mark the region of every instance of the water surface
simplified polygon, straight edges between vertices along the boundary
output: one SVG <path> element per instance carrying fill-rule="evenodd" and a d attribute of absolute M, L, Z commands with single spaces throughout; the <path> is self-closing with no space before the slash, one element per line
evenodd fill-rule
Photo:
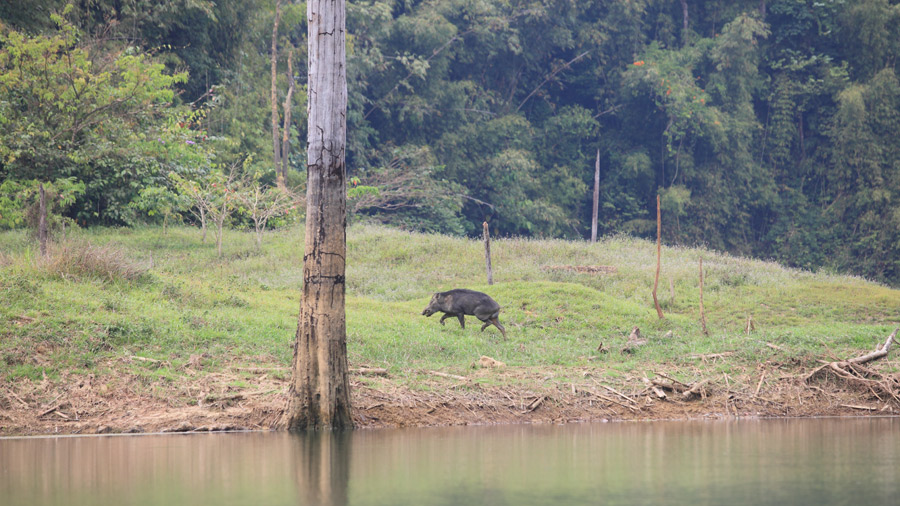
<path fill-rule="evenodd" d="M 48 505 L 247 505 L 389 505 L 672 504 L 711 505 L 774 504 L 859 505 L 898 504 L 900 485 L 900 419 L 773 420 L 701 422 L 616 423 L 557 426 L 513 426 L 359 431 L 330 435 L 300 435 L 265 433 L 73 437 L 0 439 L 0 502 L 3 506 Z"/>

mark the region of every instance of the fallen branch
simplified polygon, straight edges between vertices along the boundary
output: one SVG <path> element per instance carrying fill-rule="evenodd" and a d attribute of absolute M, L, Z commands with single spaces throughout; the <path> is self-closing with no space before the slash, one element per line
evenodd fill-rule
<path fill-rule="evenodd" d="M 547 396 L 539 396 L 531 402 L 521 414 L 526 414 L 534 411 L 543 403 Z"/>
<path fill-rule="evenodd" d="M 435 371 L 425 371 L 429 374 L 445 378 L 458 380 L 465 382 L 470 382 L 471 380 L 469 378 L 462 376 L 446 373 Z"/>
<path fill-rule="evenodd" d="M 683 399 L 687 400 L 696 395 L 702 398 L 706 398 L 705 390 L 702 388 L 710 381 L 706 379 L 694 383 L 689 389 L 681 393 Z"/>
<path fill-rule="evenodd" d="M 665 400 L 668 396 L 659 387 L 652 382 L 648 378 L 644 377 L 642 381 L 647 387 L 651 391 L 661 400 Z"/>
<path fill-rule="evenodd" d="M 900 405 L 900 383 L 892 377 L 885 377 L 861 365 L 886 356 L 892 345 L 900 328 L 899 326 L 889 335 L 883 344 L 879 344 L 875 351 L 856 357 L 841 361 L 834 361 L 825 363 L 806 376 L 804 383 L 808 383 L 824 372 L 829 372 L 839 378 L 867 389 L 878 399 L 882 400 L 880 393 L 893 399 L 896 403 Z"/>
<path fill-rule="evenodd" d="M 656 373 L 656 377 L 648 381 L 651 387 L 658 387 L 664 390 L 668 390 L 674 393 L 680 394 L 683 400 L 687 400 L 696 395 L 702 398 L 706 396 L 703 387 L 709 382 L 708 378 L 691 384 L 687 384 L 661 373 Z M 663 378 L 669 381 L 665 381 L 659 378 Z"/>
<path fill-rule="evenodd" d="M 872 411 L 876 411 L 879 409 L 878 408 L 866 406 L 854 405 L 840 404 L 841 407 L 843 407 L 860 410 Z"/>
<path fill-rule="evenodd" d="M 349 372 L 353 374 L 368 375 L 384 376 L 388 376 L 388 370 L 384 368 L 367 368 L 362 367 L 358 368 L 350 368 Z"/>
<path fill-rule="evenodd" d="M 144 357 L 132 355 L 131 355 L 127 357 L 132 360 L 136 360 L 153 363 L 161 363 L 161 361 L 160 360 Z"/>
<path fill-rule="evenodd" d="M 30 408 L 30 407 L 27 402 L 26 402 L 14 392 L 10 389 L 7 389 L 7 391 L 13 398 L 19 402 L 26 408 Z"/>
<path fill-rule="evenodd" d="M 62 413 L 57 411 L 62 407 L 64 403 L 54 405 L 54 406 L 44 411 L 38 415 L 38 419 L 46 415 L 50 414 L 54 412 L 64 418 L 69 419 L 69 417 Z"/>
<path fill-rule="evenodd" d="M 861 364 L 881 358 L 887 355 L 890 348 L 893 343 L 900 328 L 896 328 L 888 337 L 883 345 L 879 346 L 877 350 L 868 354 L 847 360 L 846 362 L 853 364 Z"/>
<path fill-rule="evenodd" d="M 734 354 L 734 351 L 726 351 L 726 352 L 706 354 L 696 354 L 688 356 L 689 359 L 700 359 L 704 361 L 711 359 L 723 358 Z"/>
<path fill-rule="evenodd" d="M 754 396 L 758 397 L 759 395 L 760 390 L 765 378 L 766 374 L 766 370 L 764 369 L 761 376 L 756 388 L 754 395 Z"/>
<path fill-rule="evenodd" d="M 681 387 L 681 390 L 690 388 L 690 385 L 686 384 L 675 379 L 663 373 L 656 372 L 655 375 L 667 379 L 675 384 Z"/>
<path fill-rule="evenodd" d="M 587 274 L 613 274 L 617 273 L 617 268 L 612 266 L 594 265 L 546 265 L 540 268 L 545 271 L 558 270 L 568 271 Z"/>
<path fill-rule="evenodd" d="M 592 377 L 591 379 L 599 386 L 619 396 L 627 401 L 632 403 L 637 404 L 633 399 L 608 386 L 601 383 Z"/>
<path fill-rule="evenodd" d="M 589 390 L 592 394 L 602 400 L 624 407 L 634 412 L 640 411 L 638 407 L 634 407 L 611 398 L 597 392 L 591 391 Z"/>

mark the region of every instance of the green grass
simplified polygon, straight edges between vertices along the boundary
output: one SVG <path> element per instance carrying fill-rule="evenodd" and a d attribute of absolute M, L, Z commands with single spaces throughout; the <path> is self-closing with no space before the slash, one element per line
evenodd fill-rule
<path fill-rule="evenodd" d="M 664 248 L 658 296 L 667 318 L 658 320 L 651 297 L 656 258 L 655 243 L 623 236 L 607 238 L 595 244 L 556 240 L 494 239 L 492 246 L 495 285 L 486 286 L 482 241 L 410 233 L 378 226 L 356 225 L 348 229 L 347 302 L 348 351 L 351 364 L 387 368 L 400 380 L 414 387 L 423 371 L 440 370 L 463 375 L 484 354 L 515 367 L 546 368 L 564 376 L 586 366 L 612 377 L 659 366 L 697 364 L 691 355 L 733 351 L 731 358 L 709 367 L 727 373 L 767 360 L 812 364 L 817 357 L 842 356 L 871 348 L 891 331 L 900 312 L 900 291 L 852 277 L 787 269 L 772 263 L 739 258 L 694 248 Z M 6 380 L 56 378 L 65 373 L 101 373 L 115 359 L 134 354 L 160 363 L 128 362 L 129 372 L 152 381 L 177 381 L 192 354 L 206 353 L 204 371 L 231 364 L 288 366 L 299 310 L 303 243 L 302 228 L 268 233 L 259 252 L 250 232 L 227 231 L 222 258 L 217 258 L 212 240 L 202 243 L 198 229 L 173 228 L 165 235 L 157 228 L 132 229 L 95 229 L 70 233 L 66 247 L 103 249 L 104 261 L 85 266 L 38 260 L 33 242 L 22 232 L 0 233 L 0 377 Z M 504 307 L 500 317 L 507 329 L 508 341 L 492 326 L 482 333 L 477 319 L 468 316 L 465 330 L 452 318 L 441 327 L 438 315 L 426 319 L 420 314 L 434 292 L 460 287 L 486 291 Z M 704 303 L 710 335 L 701 334 L 699 322 L 698 261 L 702 256 L 705 270 Z M 544 268 L 561 265 L 601 265 L 615 267 L 615 273 L 592 275 Z M 631 355 L 618 352 L 634 325 L 651 341 Z M 750 316 L 757 329 L 748 336 L 743 330 Z M 596 351 L 601 341 L 612 353 Z M 782 348 L 776 355 L 766 342 Z"/>

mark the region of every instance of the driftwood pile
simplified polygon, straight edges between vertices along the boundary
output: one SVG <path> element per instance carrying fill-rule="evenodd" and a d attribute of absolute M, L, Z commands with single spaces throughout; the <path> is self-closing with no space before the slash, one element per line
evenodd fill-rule
<path fill-rule="evenodd" d="M 658 399 L 663 400 L 670 399 L 670 393 L 673 399 L 684 401 L 696 399 L 705 399 L 708 394 L 707 388 L 709 381 L 708 379 L 701 380 L 690 384 L 683 383 L 662 373 L 657 373 L 653 379 L 641 378 L 646 387 L 644 393 L 651 393 Z"/>
<path fill-rule="evenodd" d="M 896 338 L 899 328 L 889 335 L 884 343 L 877 346 L 876 350 L 867 354 L 841 361 L 826 362 L 806 376 L 805 380 L 807 384 L 811 384 L 814 380 L 832 377 L 850 384 L 867 390 L 876 398 L 882 402 L 888 403 L 892 401 L 900 407 L 900 374 L 885 375 L 862 365 L 886 356 Z"/>

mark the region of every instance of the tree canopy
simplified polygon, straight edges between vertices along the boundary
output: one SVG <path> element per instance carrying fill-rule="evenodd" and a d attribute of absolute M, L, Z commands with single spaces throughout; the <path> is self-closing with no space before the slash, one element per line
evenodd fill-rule
<path fill-rule="evenodd" d="M 499 235 L 580 238 L 589 236 L 594 161 L 598 148 L 601 154 L 599 232 L 653 236 L 656 194 L 661 196 L 665 243 L 699 245 L 777 260 L 792 266 L 848 271 L 900 285 L 900 145 L 896 137 L 900 120 L 900 4 L 895 0 L 630 0 L 347 0 L 347 174 L 372 191 L 350 203 L 352 218 L 377 220 L 410 229 L 476 235 L 485 219 Z M 306 136 L 305 51 L 306 32 L 302 3 L 271 0 L 74 1 L 62 24 L 49 16 L 64 9 L 63 0 L 16 0 L 0 6 L 0 120 L 3 124 L 0 176 L 4 179 L 73 177 L 87 186 L 67 212 L 83 223 L 128 224 L 142 188 L 164 184 L 159 173 L 215 170 L 214 160 L 248 159 L 247 169 L 274 182 L 270 62 L 275 38 L 277 115 L 292 109 L 286 135 L 299 147 Z M 305 180 L 305 151 L 289 151 L 287 184 L 294 187 Z M 166 153 L 151 142 L 168 132 L 179 152 Z M 27 77 L 37 83 L 31 93 L 19 83 Z M 280 24 L 273 34 L 276 4 L 280 4 Z M 209 139 L 189 150 L 185 140 Z"/>

